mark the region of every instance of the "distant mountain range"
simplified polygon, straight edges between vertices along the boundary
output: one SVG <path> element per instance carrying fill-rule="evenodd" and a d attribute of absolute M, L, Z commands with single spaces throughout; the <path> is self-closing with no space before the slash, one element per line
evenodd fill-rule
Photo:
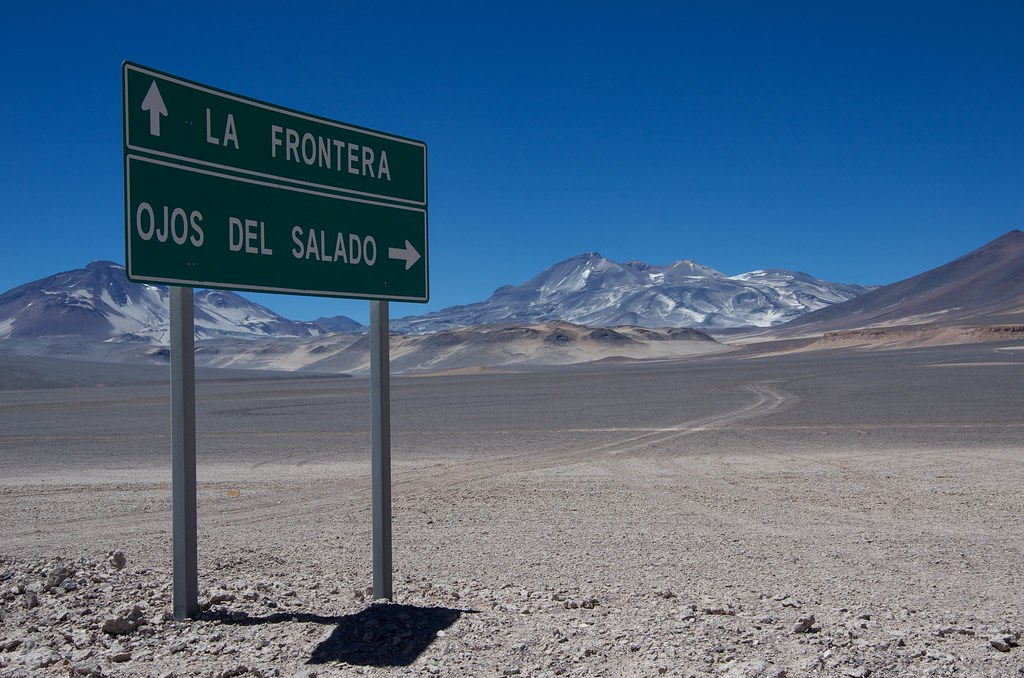
<path fill-rule="evenodd" d="M 617 263 L 592 252 L 558 263 L 521 285 L 500 287 L 486 301 L 392 321 L 391 326 L 395 333 L 426 334 L 448 329 L 503 323 L 537 323 L 556 320 L 586 326 L 611 327 L 616 326 L 714 328 L 775 325 L 861 294 L 870 288 L 822 281 L 802 273 L 779 270 L 756 271 L 731 277 L 690 260 L 683 260 L 668 266 L 653 266 L 639 262 Z M 0 296 L 0 339 L 63 336 L 75 336 L 94 341 L 166 344 L 168 331 L 168 292 L 165 286 L 133 283 L 127 279 L 123 265 L 100 261 L 15 288 Z M 233 292 L 202 290 L 195 294 L 196 335 L 198 339 L 219 338 L 313 337 L 329 333 L 366 331 L 364 325 L 344 316 L 305 321 L 290 320 Z"/>
<path fill-rule="evenodd" d="M 792 339 L 821 336 L 825 347 L 871 342 L 977 341 L 1016 340 L 1024 328 L 1024 234 L 1017 229 L 952 262 L 903 281 L 875 289 L 825 282 L 801 273 L 774 269 L 729 276 L 687 259 L 665 267 L 634 262 L 618 264 L 592 252 L 558 263 L 523 284 L 499 288 L 485 301 L 392 321 L 392 329 L 408 336 L 395 339 L 391 364 L 397 369 L 465 369 L 483 365 L 552 364 L 603 358 L 679 357 L 726 349 L 699 330 L 650 331 L 652 327 L 701 328 L 721 336 L 739 330 L 752 339 Z M 0 294 L 0 353 L 114 362 L 161 362 L 167 360 L 168 294 L 166 287 L 131 283 L 121 265 L 96 261 L 82 269 L 61 273 Z M 229 291 L 196 291 L 197 362 L 207 366 L 322 371 L 363 371 L 367 357 L 366 327 L 345 316 L 294 322 Z M 936 332 L 935 327 L 975 327 L 966 332 Z"/>
<path fill-rule="evenodd" d="M 0 339 L 28 339 L 38 337 L 70 336 L 93 341 L 146 344 L 167 344 L 169 327 L 168 290 L 165 286 L 134 283 L 128 280 L 123 266 L 107 261 L 97 261 L 81 269 L 64 272 L 13 289 L 0 296 Z M 343 316 L 311 322 L 289 320 L 267 308 L 228 291 L 202 290 L 194 294 L 196 336 L 200 339 L 223 338 L 312 337 L 331 332 L 363 328 L 360 324 Z"/>
<path fill-rule="evenodd" d="M 685 258 L 667 266 L 656 266 L 637 261 L 620 264 L 595 253 L 586 253 L 558 263 L 523 284 L 500 287 L 485 301 L 392 321 L 395 331 L 416 334 L 495 323 L 561 321 L 586 326 L 609 327 L 623 326 L 716 329 L 743 327 L 766 327 L 780 324 L 824 307 L 853 298 L 873 288 L 823 281 L 803 273 L 777 269 L 761 270 L 730 276 Z"/>

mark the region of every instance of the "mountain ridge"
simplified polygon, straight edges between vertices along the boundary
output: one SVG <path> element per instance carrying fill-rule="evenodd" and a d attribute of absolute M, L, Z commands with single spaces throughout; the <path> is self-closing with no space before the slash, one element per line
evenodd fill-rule
<path fill-rule="evenodd" d="M 66 336 L 74 336 L 93 341 L 150 344 L 166 343 L 169 329 L 168 290 L 166 286 L 129 282 L 123 265 L 108 261 L 94 261 L 82 268 L 63 272 L 14 288 L 0 295 L 0 339 Z M 201 339 L 224 337 L 245 338 L 280 337 L 313 337 L 328 331 L 316 323 L 290 320 L 231 291 L 215 290 L 198 290 L 194 293 L 196 337 Z"/>
<path fill-rule="evenodd" d="M 707 330 L 746 326 L 765 327 L 781 323 L 807 312 L 863 294 L 869 287 L 823 281 L 805 273 L 778 269 L 763 269 L 732 276 L 685 258 L 664 266 L 632 261 L 621 264 L 593 252 L 586 252 L 557 263 L 523 283 L 498 287 L 485 301 L 455 306 L 425 314 L 392 320 L 392 327 L 397 331 L 418 334 L 469 326 L 507 322 L 541 322 L 557 320 L 588 326 L 688 327 Z"/>
<path fill-rule="evenodd" d="M 1024 322 L 1024 231 L 1014 229 L 994 240 L 949 262 L 901 281 L 877 288 L 851 300 L 812 312 L 776 328 L 782 336 L 803 333 L 818 333 L 848 329 L 921 323 L 981 325 Z"/>
<path fill-rule="evenodd" d="M 731 276 L 686 259 L 662 267 L 635 261 L 619 264 L 591 251 L 557 263 L 522 284 L 501 286 L 485 301 L 391 322 L 394 331 L 392 364 L 397 371 L 457 370 L 496 365 L 545 365 L 604 359 L 682 358 L 728 349 L 696 329 L 644 328 L 641 322 L 684 314 L 715 322 L 760 315 L 763 320 L 796 312 L 796 320 L 762 329 L 751 326 L 715 331 L 716 337 L 736 336 L 731 348 L 758 351 L 754 345 L 765 342 L 765 351 L 841 348 L 894 348 L 969 342 L 1018 341 L 1024 330 L 1024 232 L 1017 229 L 948 263 L 902 281 L 838 301 L 844 289 L 804 273 L 778 269 L 762 269 Z M 0 293 L 0 353 L 103 362 L 158 363 L 167 362 L 167 287 L 128 282 L 123 266 L 110 262 L 93 262 L 84 268 L 58 274 Z M 293 322 L 230 291 L 196 290 L 197 365 L 295 371 L 364 371 L 369 360 L 364 327 L 344 316 Z M 591 325 L 558 318 L 536 320 L 546 313 L 607 322 Z M 455 324 L 467 320 L 493 320 L 464 328 Z M 779 305 L 761 308 L 766 299 Z M 800 314 L 815 303 L 821 308 Z"/>
<path fill-rule="evenodd" d="M 767 269 L 731 276 L 686 258 L 661 267 L 634 260 L 621 264 L 593 252 L 586 252 L 553 265 L 519 285 L 502 285 L 485 301 L 451 307 L 423 315 L 391 320 L 392 332 L 422 334 L 477 325 L 558 321 L 593 327 L 688 327 L 701 329 L 744 326 L 766 326 L 851 297 L 869 288 L 825 282 L 800 272 Z M 95 261 L 81 269 L 62 272 L 12 289 L 0 295 L 0 339 L 67 335 L 95 341 L 149 344 L 166 344 L 168 333 L 168 295 L 166 286 L 129 282 L 122 265 L 108 261 Z M 233 292 L 217 290 L 197 290 L 194 295 L 197 339 L 222 338 L 310 337 L 329 333 L 363 333 L 366 327 L 344 316 L 306 321 L 290 320 Z"/>

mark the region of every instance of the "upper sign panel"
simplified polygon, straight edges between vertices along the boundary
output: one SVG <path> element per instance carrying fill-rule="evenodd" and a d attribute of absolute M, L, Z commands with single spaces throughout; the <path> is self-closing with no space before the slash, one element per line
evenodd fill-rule
<path fill-rule="evenodd" d="M 381 199 L 419 207 L 426 207 L 426 146 L 421 142 L 310 115 L 216 89 L 128 62 L 122 68 L 124 94 L 124 128 L 126 152 L 141 152 L 177 162 L 189 162 L 216 170 L 227 170 L 260 179 L 277 180 L 312 189 L 333 191 L 364 198 Z"/>

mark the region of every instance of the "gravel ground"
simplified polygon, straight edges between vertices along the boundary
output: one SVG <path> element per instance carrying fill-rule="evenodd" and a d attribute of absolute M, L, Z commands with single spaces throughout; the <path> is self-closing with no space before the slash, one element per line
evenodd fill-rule
<path fill-rule="evenodd" d="M 172 620 L 166 392 L 149 385 L 0 392 L 0 519 L 0 676 L 304 676 L 389 675 L 500 676 L 1024 676 L 1024 525 L 1022 521 L 1024 355 L 974 348 L 602 366 L 511 374 L 394 380 L 394 602 L 370 601 L 371 554 L 366 380 L 214 381 L 200 385 L 199 549 L 201 617 L 180 623 Z"/>

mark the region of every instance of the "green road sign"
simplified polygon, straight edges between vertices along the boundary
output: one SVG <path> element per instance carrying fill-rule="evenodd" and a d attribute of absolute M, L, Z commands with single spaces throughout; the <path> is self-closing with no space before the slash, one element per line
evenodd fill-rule
<path fill-rule="evenodd" d="M 162 160 L 128 155 L 126 162 L 127 215 L 127 246 L 130 276 L 133 280 L 260 291 L 412 301 L 426 301 L 428 294 L 424 262 L 427 246 L 427 217 L 424 209 L 391 205 L 200 169 L 182 167 Z"/>
<path fill-rule="evenodd" d="M 123 66 L 126 255 L 128 277 L 135 281 L 272 292 L 423 302 L 429 299 L 427 252 L 426 145 L 419 142 L 289 110 L 191 82 L 127 62 Z"/>

